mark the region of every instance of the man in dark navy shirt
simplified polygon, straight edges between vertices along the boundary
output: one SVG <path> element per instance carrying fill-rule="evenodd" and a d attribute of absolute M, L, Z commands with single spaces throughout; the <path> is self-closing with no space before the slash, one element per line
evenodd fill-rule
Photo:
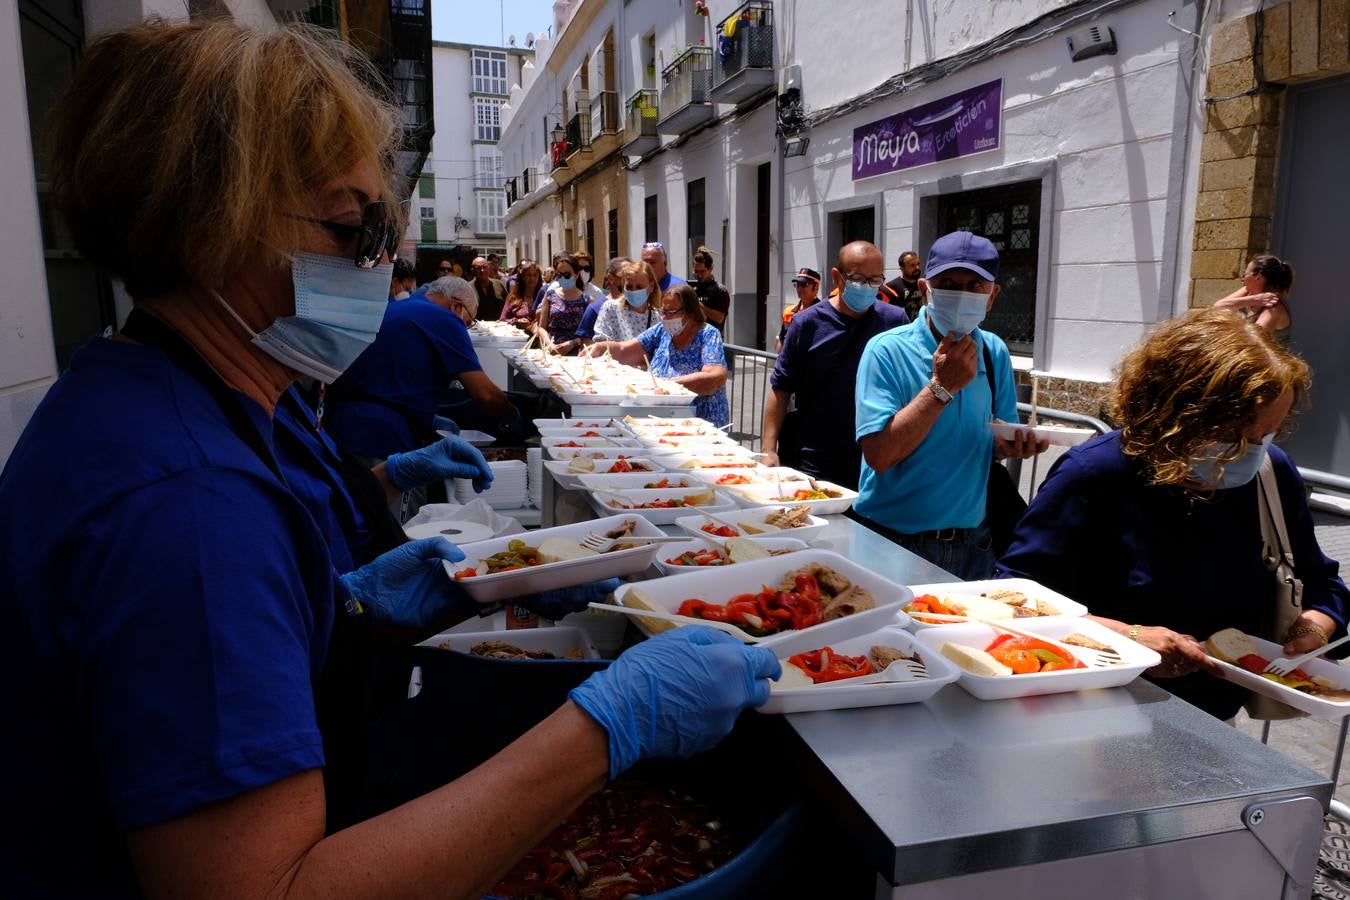
<path fill-rule="evenodd" d="M 876 291 L 884 282 L 884 264 L 880 251 L 869 242 L 857 241 L 842 247 L 831 275 L 836 292 L 824 302 L 818 302 L 792 317 L 775 367 L 765 407 L 762 448 L 765 465 L 793 465 L 810 475 L 856 490 L 861 464 L 861 452 L 854 438 L 855 415 L 854 392 L 858 363 L 869 338 L 909 322 L 903 309 L 875 300 Z M 867 289 L 873 305 L 858 309 L 846 300 L 845 291 L 852 285 L 851 295 Z M 789 414 L 789 403 L 795 395 L 796 409 Z"/>

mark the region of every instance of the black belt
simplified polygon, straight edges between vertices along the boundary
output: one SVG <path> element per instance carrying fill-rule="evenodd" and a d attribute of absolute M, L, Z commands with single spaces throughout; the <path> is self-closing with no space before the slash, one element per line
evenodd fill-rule
<path fill-rule="evenodd" d="M 867 517 L 859 514 L 854 510 L 850 510 L 853 516 L 864 525 L 897 543 L 915 543 L 926 540 L 932 540 L 946 543 L 962 541 L 975 529 L 953 527 L 926 531 L 917 533 L 903 533 L 890 528 Z"/>

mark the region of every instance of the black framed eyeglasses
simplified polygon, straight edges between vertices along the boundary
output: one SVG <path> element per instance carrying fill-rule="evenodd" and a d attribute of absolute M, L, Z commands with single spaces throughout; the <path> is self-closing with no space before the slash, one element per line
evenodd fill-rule
<path fill-rule="evenodd" d="M 853 273 L 846 276 L 846 281 L 851 284 L 876 288 L 879 288 L 887 282 L 884 275 L 870 277 L 857 273 Z"/>
<path fill-rule="evenodd" d="M 400 241 L 397 225 L 397 219 L 390 204 L 384 201 L 372 201 L 363 208 L 361 225 L 350 225 L 313 217 L 291 214 L 295 218 L 322 226 L 342 242 L 357 241 L 357 247 L 354 259 L 355 265 L 364 269 L 372 268 L 379 263 L 382 256 L 387 253 L 391 262 L 397 259 L 397 248 Z"/>

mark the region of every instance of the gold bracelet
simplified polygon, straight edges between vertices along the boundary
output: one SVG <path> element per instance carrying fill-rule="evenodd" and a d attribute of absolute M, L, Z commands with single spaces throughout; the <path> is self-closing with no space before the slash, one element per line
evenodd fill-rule
<path fill-rule="evenodd" d="M 1135 624 L 1130 626 L 1127 637 L 1133 641 L 1138 641 L 1138 637 L 1142 626 L 1138 624 Z"/>
<path fill-rule="evenodd" d="M 1315 634 L 1320 637 L 1323 645 L 1330 643 L 1330 635 L 1323 629 L 1310 623 L 1291 627 L 1287 632 L 1285 637 L 1286 643 L 1304 635 Z"/>

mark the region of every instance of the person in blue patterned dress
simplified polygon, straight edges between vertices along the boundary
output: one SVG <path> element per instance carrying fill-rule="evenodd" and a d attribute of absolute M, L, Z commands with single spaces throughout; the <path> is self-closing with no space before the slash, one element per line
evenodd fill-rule
<path fill-rule="evenodd" d="M 616 360 L 629 365 L 642 365 L 644 355 L 650 359 L 649 370 L 658 377 L 671 379 L 699 395 L 694 404 L 697 415 L 720 427 L 730 422 L 729 406 L 726 393 L 727 365 L 721 334 L 707 322 L 696 292 L 685 283 L 662 293 L 660 301 L 661 322 L 643 332 L 634 340 L 618 342 L 603 341 L 591 345 L 587 350 L 591 356 L 603 355 L 607 349 Z"/>

